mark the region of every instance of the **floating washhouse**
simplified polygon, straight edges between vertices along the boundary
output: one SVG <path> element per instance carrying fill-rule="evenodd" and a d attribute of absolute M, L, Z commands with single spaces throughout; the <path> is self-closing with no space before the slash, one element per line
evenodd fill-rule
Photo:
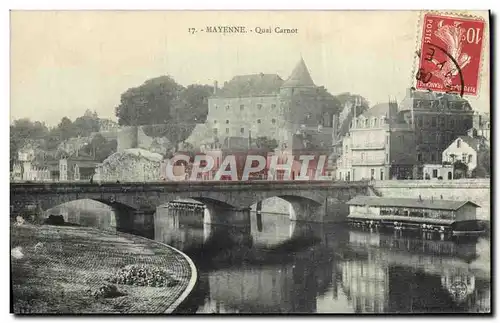
<path fill-rule="evenodd" d="M 367 196 L 358 196 L 347 202 L 349 209 L 348 221 L 357 225 L 364 225 L 390 227 L 397 229 L 414 229 L 443 231 L 452 231 L 455 233 L 480 231 L 484 229 L 484 221 L 477 220 L 476 215 L 476 209 L 480 206 L 470 201 L 459 201 L 435 199 L 420 199 L 379 197 Z"/>

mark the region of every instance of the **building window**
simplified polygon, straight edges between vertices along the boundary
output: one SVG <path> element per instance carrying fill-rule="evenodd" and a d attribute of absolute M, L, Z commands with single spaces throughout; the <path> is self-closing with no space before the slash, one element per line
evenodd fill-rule
<path fill-rule="evenodd" d="M 365 153 L 361 153 L 361 160 L 364 161 L 365 157 Z"/>
<path fill-rule="evenodd" d="M 226 120 L 226 124 L 229 124 L 229 120 Z"/>
<path fill-rule="evenodd" d="M 380 171 L 380 180 L 384 180 L 384 172 L 382 168 Z"/>
<path fill-rule="evenodd" d="M 420 163 L 422 160 L 422 155 L 423 154 L 419 153 L 417 155 L 417 159 Z"/>
<path fill-rule="evenodd" d="M 386 162 L 389 163 L 389 155 L 390 154 L 386 153 Z"/>
<path fill-rule="evenodd" d="M 439 116 L 439 126 L 443 128 L 445 127 L 445 117 L 443 116 Z"/>
<path fill-rule="evenodd" d="M 377 127 L 378 126 L 377 122 L 378 122 L 377 118 L 374 118 L 373 123 L 373 127 Z"/>
<path fill-rule="evenodd" d="M 439 170 L 435 169 L 432 171 L 433 177 L 433 178 L 437 178 L 438 176 L 438 171 Z"/>
<path fill-rule="evenodd" d="M 272 119 L 271 121 L 273 125 L 274 124 L 276 123 L 276 119 Z"/>
<path fill-rule="evenodd" d="M 229 134 L 229 128 L 226 128 L 226 134 Z"/>
<path fill-rule="evenodd" d="M 470 154 L 468 156 L 468 163 L 471 163 L 472 161 L 473 156 Z"/>
<path fill-rule="evenodd" d="M 436 133 L 436 141 L 438 145 L 440 145 L 442 140 L 441 139 L 441 135 L 440 133 Z"/>
<path fill-rule="evenodd" d="M 262 108 L 262 104 L 257 104 L 257 107 L 260 111 Z"/>
<path fill-rule="evenodd" d="M 432 117 L 431 125 L 432 127 L 436 127 L 437 123 L 436 121 L 436 117 Z"/>
<path fill-rule="evenodd" d="M 457 148 L 460 148 L 461 146 L 461 139 L 458 139 L 457 142 Z"/>
<path fill-rule="evenodd" d="M 271 104 L 271 108 L 273 109 L 276 108 L 276 104 Z"/>
<path fill-rule="evenodd" d="M 230 108 L 230 106 L 228 104 L 226 107 L 226 110 L 229 110 Z"/>
<path fill-rule="evenodd" d="M 240 128 L 240 133 L 243 134 L 244 134 L 244 128 Z"/>
<path fill-rule="evenodd" d="M 467 161 L 467 157 L 468 157 L 466 153 L 463 153 L 462 156 L 462 162 L 465 164 Z"/>
<path fill-rule="evenodd" d="M 214 107 L 217 111 L 218 107 L 217 104 L 216 106 L 215 104 Z"/>
<path fill-rule="evenodd" d="M 434 162 L 435 160 L 435 153 L 431 153 L 431 161 Z"/>
<path fill-rule="evenodd" d="M 218 134 L 218 129 L 217 128 L 213 128 L 213 134 L 216 135 Z"/>
<path fill-rule="evenodd" d="M 257 119 L 257 123 L 260 124 L 261 123 L 261 119 Z"/>
<path fill-rule="evenodd" d="M 372 180 L 376 179 L 374 178 L 375 176 L 375 169 L 371 169 L 371 175 L 370 179 Z"/>
<path fill-rule="evenodd" d="M 455 125 L 455 121 L 454 123 L 455 120 L 450 117 L 449 124 L 449 128 L 453 129 Z"/>
<path fill-rule="evenodd" d="M 242 105 L 244 104 L 240 105 L 240 110 L 243 111 L 244 109 L 244 105 Z"/>
<path fill-rule="evenodd" d="M 423 123 L 423 119 L 421 117 L 417 117 L 417 123 L 419 127 L 422 127 Z"/>
<path fill-rule="evenodd" d="M 369 126 L 369 121 L 367 118 L 365 121 L 365 128 L 368 128 Z"/>

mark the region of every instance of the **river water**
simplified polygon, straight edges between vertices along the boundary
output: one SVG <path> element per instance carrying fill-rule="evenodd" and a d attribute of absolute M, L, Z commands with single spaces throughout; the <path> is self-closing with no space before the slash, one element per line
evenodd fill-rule
<path fill-rule="evenodd" d="M 199 274 L 197 285 L 185 304 L 178 311 L 189 313 L 431 313 L 490 312 L 490 238 L 454 239 L 438 235 L 406 234 L 354 228 L 343 225 L 331 225 L 307 224 L 289 221 L 286 215 L 264 213 L 261 218 L 252 212 L 251 228 L 244 229 L 195 223 L 182 223 L 187 211 L 158 209 L 155 221 L 155 239 L 180 249 L 193 259 Z"/>

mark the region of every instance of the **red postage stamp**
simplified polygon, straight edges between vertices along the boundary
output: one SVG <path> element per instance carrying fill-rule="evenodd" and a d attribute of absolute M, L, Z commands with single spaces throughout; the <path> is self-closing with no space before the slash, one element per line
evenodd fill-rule
<path fill-rule="evenodd" d="M 485 22 L 479 19 L 449 16 L 428 13 L 424 15 L 419 63 L 419 67 L 416 76 L 416 89 L 427 89 L 437 92 L 443 92 L 456 93 L 462 95 L 477 95 L 483 45 Z"/>

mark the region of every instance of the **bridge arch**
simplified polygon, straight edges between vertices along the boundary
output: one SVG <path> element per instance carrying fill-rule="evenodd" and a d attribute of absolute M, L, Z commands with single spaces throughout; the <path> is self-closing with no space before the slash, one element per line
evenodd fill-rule
<path fill-rule="evenodd" d="M 169 195 L 161 199 L 159 207 L 167 205 L 171 202 L 191 200 L 204 204 L 203 214 L 198 215 L 194 214 L 194 219 L 186 220 L 191 224 L 225 224 L 229 223 L 231 219 L 226 217 L 230 216 L 229 211 L 238 209 L 235 206 L 224 201 L 212 197 L 187 193 L 180 193 L 173 195 Z M 173 216 L 175 215 L 169 214 L 167 216 Z"/>
<path fill-rule="evenodd" d="M 314 194 L 304 191 L 300 191 L 292 194 L 288 193 L 283 194 L 283 193 L 274 194 L 266 192 L 265 194 L 259 194 L 256 201 L 251 204 L 252 205 L 256 203 L 261 202 L 269 198 L 277 197 L 289 203 L 289 208 L 288 212 L 290 221 L 315 221 L 319 220 L 318 218 L 322 216 L 324 202 L 322 197 L 318 197 L 318 194 Z"/>
<path fill-rule="evenodd" d="M 63 217 L 65 222 L 83 226 L 94 227 L 105 230 L 119 231 L 124 232 L 133 232 L 133 222 L 135 213 L 137 209 L 121 202 L 105 199 L 93 199 L 86 198 L 69 201 L 59 204 L 43 210 L 47 218 L 51 215 L 59 215 Z M 97 205 L 104 205 L 110 207 L 100 209 Z M 57 212 L 53 209 L 59 209 Z"/>

